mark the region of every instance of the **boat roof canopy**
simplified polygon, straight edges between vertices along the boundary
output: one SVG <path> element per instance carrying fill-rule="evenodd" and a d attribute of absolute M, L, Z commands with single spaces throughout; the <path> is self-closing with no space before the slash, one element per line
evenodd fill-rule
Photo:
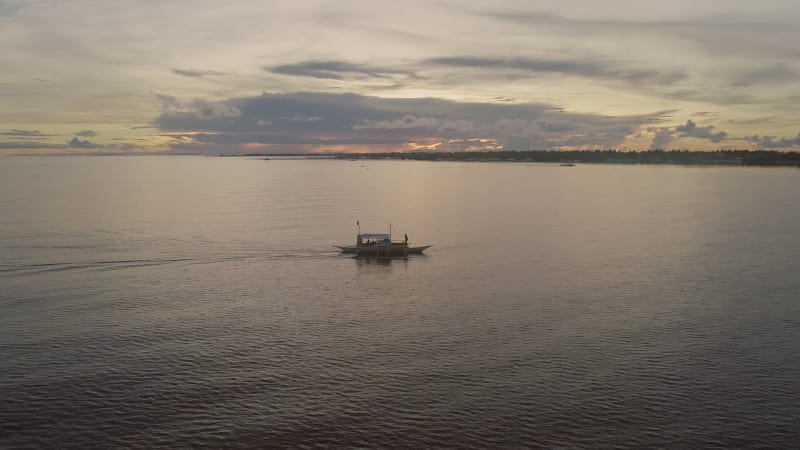
<path fill-rule="evenodd" d="M 375 240 L 391 239 L 391 234 L 362 234 L 360 235 L 362 239 L 377 239 Z"/>

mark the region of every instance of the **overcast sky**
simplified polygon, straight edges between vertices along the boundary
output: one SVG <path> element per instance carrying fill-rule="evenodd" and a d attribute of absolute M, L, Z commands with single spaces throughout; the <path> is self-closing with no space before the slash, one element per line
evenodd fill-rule
<path fill-rule="evenodd" d="M 673 149 L 764 148 L 800 151 L 800 2 L 796 0 L 671 0 L 404 1 L 240 0 L 225 2 L 206 0 L 0 0 L 0 154 L 60 152 L 137 152 L 218 153 L 516 149 Z"/>

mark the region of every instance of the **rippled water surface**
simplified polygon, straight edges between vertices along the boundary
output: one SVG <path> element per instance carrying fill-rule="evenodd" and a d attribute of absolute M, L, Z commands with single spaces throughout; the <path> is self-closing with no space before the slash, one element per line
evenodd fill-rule
<path fill-rule="evenodd" d="M 379 161 L 298 160 L 183 157 L 0 157 L 0 448 L 441 447 L 644 448 L 797 448 L 800 444 L 800 169 L 669 167 Z M 357 219 L 364 231 L 406 233 L 413 245 L 435 244 L 424 256 L 392 261 L 359 260 L 337 254 L 332 245 L 353 243 Z"/>

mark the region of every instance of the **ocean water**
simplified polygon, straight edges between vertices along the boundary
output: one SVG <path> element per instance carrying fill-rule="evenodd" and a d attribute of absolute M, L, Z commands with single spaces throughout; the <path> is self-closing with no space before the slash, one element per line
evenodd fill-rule
<path fill-rule="evenodd" d="M 433 448 L 799 448 L 800 439 L 800 169 L 484 163 L 308 160 L 145 156 L 139 157 L 0 157 L 0 448 Z M 354 243 L 357 219 L 363 232 L 408 233 L 411 245 L 434 245 L 426 255 L 391 261 L 361 260 L 338 254 L 333 246 Z"/>

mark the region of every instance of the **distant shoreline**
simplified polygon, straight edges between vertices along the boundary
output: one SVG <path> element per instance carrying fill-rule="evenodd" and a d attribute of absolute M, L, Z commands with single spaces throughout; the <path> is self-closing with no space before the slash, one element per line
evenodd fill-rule
<path fill-rule="evenodd" d="M 502 151 L 480 152 L 427 152 L 356 154 L 337 154 L 334 158 L 343 159 L 382 159 L 428 161 L 491 162 L 539 162 L 569 164 L 590 163 L 621 164 L 699 165 L 738 166 L 765 166 L 800 167 L 800 152 L 754 151 L 741 150 L 705 152 L 701 151 L 658 151 L 624 152 L 609 150 L 597 151 Z"/>
<path fill-rule="evenodd" d="M 556 163 L 566 165 L 589 164 L 627 164 L 650 165 L 707 166 L 800 167 L 800 152 L 784 152 L 767 150 L 671 151 L 639 151 L 589 150 L 587 151 L 497 151 L 475 152 L 438 152 L 434 151 L 378 153 L 262 153 L 205 155 L 201 154 L 170 154 L 148 153 L 116 154 L 100 153 L 60 154 L 16 154 L 0 155 L 5 157 L 114 156 L 197 156 L 235 158 L 288 159 L 370 160 L 448 161 L 453 162 L 519 162 Z"/>

